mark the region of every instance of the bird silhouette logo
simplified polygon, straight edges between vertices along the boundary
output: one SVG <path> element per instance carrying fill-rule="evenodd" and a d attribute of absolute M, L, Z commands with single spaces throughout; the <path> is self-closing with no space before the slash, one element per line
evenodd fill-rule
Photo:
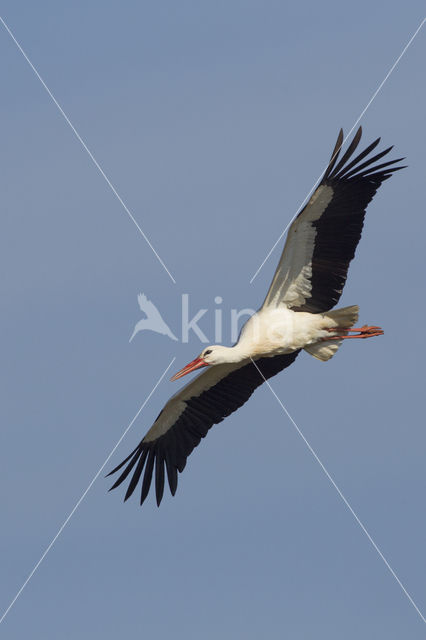
<path fill-rule="evenodd" d="M 138 332 L 145 330 L 148 330 L 165 335 L 175 341 L 179 340 L 173 333 L 162 317 L 160 313 L 152 301 L 148 300 L 146 296 L 142 293 L 140 293 L 137 298 L 140 309 L 147 316 L 143 318 L 135 325 L 134 330 L 129 340 L 129 344 Z"/>

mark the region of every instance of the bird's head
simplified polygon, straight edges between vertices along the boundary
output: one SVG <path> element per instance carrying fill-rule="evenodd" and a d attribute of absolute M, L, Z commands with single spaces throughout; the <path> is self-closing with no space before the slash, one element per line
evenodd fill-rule
<path fill-rule="evenodd" d="M 219 345 L 212 345 L 205 348 L 200 354 L 200 355 L 175 374 L 171 379 L 173 381 L 178 379 L 199 368 L 214 365 L 226 363 L 231 361 L 230 353 L 232 350 L 231 348 Z"/>

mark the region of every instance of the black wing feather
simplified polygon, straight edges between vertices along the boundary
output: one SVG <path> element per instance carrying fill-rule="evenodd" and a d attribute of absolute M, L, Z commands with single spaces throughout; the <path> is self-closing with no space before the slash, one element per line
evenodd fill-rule
<path fill-rule="evenodd" d="M 128 489 L 125 496 L 125 501 L 131 496 L 142 474 L 145 463 L 147 457 L 148 451 L 144 451 L 142 455 L 138 455 L 138 460 L 135 471 L 129 484 Z M 130 470 L 133 468 L 133 461 L 129 464 Z"/>
<path fill-rule="evenodd" d="M 357 156 L 349 163 L 346 166 L 342 172 L 341 170 L 340 176 L 343 176 L 348 170 L 357 165 L 377 147 L 380 142 L 381 138 L 379 137 L 374 141 Z M 393 147 L 392 146 L 387 149 L 379 154 L 376 154 L 380 157 L 385 154 L 389 152 Z M 375 156 L 369 160 L 373 160 L 378 156 Z M 324 176 L 323 180 L 325 180 L 327 176 Z"/>
<path fill-rule="evenodd" d="M 156 454 L 156 448 L 154 444 L 154 447 L 150 448 L 148 454 L 148 458 L 146 464 L 143 481 L 142 484 L 140 502 L 141 506 L 148 495 L 151 484 L 154 465 Z M 143 449 L 141 455 L 144 453 Z"/>
<path fill-rule="evenodd" d="M 107 475 L 113 474 L 127 464 L 124 470 L 111 488 L 115 488 L 125 480 L 134 468 L 133 474 L 125 496 L 125 501 L 131 496 L 139 482 L 145 467 L 141 491 L 141 505 L 146 498 L 150 488 L 155 465 L 155 489 L 157 505 L 160 505 L 163 495 L 165 478 L 164 465 L 166 466 L 168 482 L 172 496 L 176 492 L 178 481 L 178 473 L 183 471 L 188 457 L 213 425 L 218 423 L 242 406 L 262 383 L 293 363 L 300 351 L 256 360 L 256 364 L 263 376 L 251 361 L 229 374 L 197 397 L 192 397 L 185 401 L 185 408 L 167 432 L 155 440 L 147 442 L 141 441 L 134 451 Z"/>
<path fill-rule="evenodd" d="M 161 502 L 163 496 L 164 488 L 165 475 L 164 474 L 165 451 L 158 448 L 155 461 L 155 469 L 156 475 L 155 479 L 156 495 L 156 499 L 158 507 Z"/>
<path fill-rule="evenodd" d="M 338 163 L 335 167 L 333 173 L 334 175 L 338 175 L 339 171 L 343 168 L 345 164 L 353 154 L 359 144 L 362 134 L 362 130 L 363 129 L 359 128 L 354 137 L 348 148 Z"/>
<path fill-rule="evenodd" d="M 330 161 L 325 173 L 322 180 L 326 179 L 333 169 L 337 161 L 343 142 L 344 138 L 343 129 L 340 129 L 336 143 L 332 153 Z"/>

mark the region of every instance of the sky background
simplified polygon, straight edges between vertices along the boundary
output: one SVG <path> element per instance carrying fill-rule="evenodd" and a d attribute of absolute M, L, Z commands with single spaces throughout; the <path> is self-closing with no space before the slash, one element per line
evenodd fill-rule
<path fill-rule="evenodd" d="M 104 181 L 3 27 L 0 31 L 2 232 L 0 236 L 2 369 L 0 415 L 1 584 L 0 603 L 3 612 L 174 355 L 174 372 L 200 352 L 198 338 L 185 345 L 146 331 L 127 343 L 140 314 L 135 296 L 141 291 L 154 301 L 175 333 L 180 329 L 180 294 L 189 292 L 191 309 L 210 308 L 200 325 L 213 340 L 214 296 L 222 296 L 224 309 L 260 306 L 279 257 L 280 245 L 251 286 L 249 280 L 322 171 L 341 126 L 348 131 L 422 19 L 422 3 L 273 2 L 269 1 L 62 2 L 3 0 L 0 12 L 177 280 L 173 284 Z M 123 490 L 107 494 L 110 483 L 102 474 L 3 623 L 0 632 L 7 639 L 82 640 L 127 637 L 188 640 L 314 638 L 332 640 L 425 638 L 425 626 L 265 385 L 240 411 L 213 429 L 190 458 L 174 498 L 167 494 L 158 510 L 152 495 L 141 510 L 136 499 L 123 504 Z M 424 199 L 425 27 L 362 119 L 365 145 L 380 135 L 410 167 L 384 184 L 368 211 L 365 229 L 340 305 L 360 304 L 361 322 L 384 326 L 384 338 L 347 344 L 326 365 L 304 354 L 271 384 L 424 614 L 426 609 L 424 367 L 425 350 L 424 240 L 426 231 Z M 135 446 L 178 384 L 166 380 L 159 387 L 105 469 L 110 470 Z"/>

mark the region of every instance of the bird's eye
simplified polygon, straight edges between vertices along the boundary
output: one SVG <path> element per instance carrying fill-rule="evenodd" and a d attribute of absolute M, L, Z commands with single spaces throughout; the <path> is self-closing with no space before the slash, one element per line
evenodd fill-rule
<path fill-rule="evenodd" d="M 212 351 L 213 350 L 209 349 L 204 352 L 204 356 L 208 355 L 212 353 Z"/>

